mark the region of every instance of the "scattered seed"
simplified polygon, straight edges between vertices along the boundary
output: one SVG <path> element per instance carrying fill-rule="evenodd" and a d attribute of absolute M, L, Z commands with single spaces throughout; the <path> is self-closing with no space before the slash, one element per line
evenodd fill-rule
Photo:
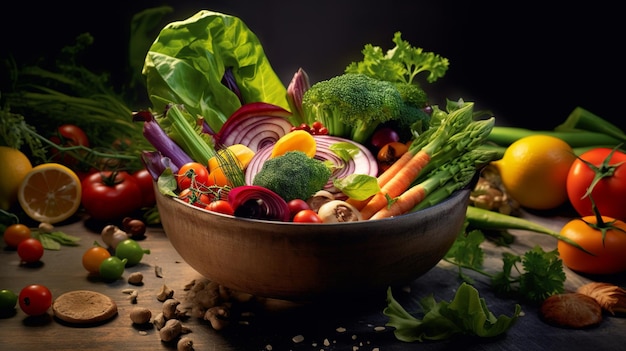
<path fill-rule="evenodd" d="M 156 277 L 161 278 L 163 277 L 162 271 L 162 267 L 159 266 L 155 266 L 155 273 Z"/>
<path fill-rule="evenodd" d="M 130 274 L 127 280 L 128 283 L 134 285 L 141 285 L 143 281 L 143 274 L 140 272 L 134 272 Z"/>
<path fill-rule="evenodd" d="M 295 343 L 299 343 L 304 341 L 304 336 L 302 335 L 297 335 L 293 337 L 292 340 Z"/>
<path fill-rule="evenodd" d="M 378 327 L 374 327 L 374 331 L 379 332 L 381 332 L 387 329 L 383 326 L 376 326 Z"/>
<path fill-rule="evenodd" d="M 336 327 L 336 331 L 340 333 L 342 333 L 346 332 L 346 328 L 342 327 L 338 327 L 337 329 Z"/>

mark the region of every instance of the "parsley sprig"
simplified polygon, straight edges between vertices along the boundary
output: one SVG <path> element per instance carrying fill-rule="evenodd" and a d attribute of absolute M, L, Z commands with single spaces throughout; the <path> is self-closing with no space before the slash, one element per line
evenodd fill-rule
<path fill-rule="evenodd" d="M 538 245 L 519 256 L 509 252 L 502 253 L 502 271 L 492 273 L 485 271 L 483 267 L 485 253 L 480 245 L 485 241 L 485 234 L 480 230 L 476 229 L 459 236 L 444 258 L 444 260 L 459 267 L 459 276 L 468 283 L 473 283 L 472 279 L 462 271 L 468 269 L 490 278 L 492 288 L 497 292 L 531 302 L 537 303 L 554 294 L 564 292 L 564 284 L 566 277 L 561 259 L 559 258 L 557 250 L 546 251 Z"/>

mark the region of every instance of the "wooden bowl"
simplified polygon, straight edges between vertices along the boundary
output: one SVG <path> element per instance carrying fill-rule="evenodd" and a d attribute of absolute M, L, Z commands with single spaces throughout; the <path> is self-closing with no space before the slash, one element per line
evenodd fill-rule
<path fill-rule="evenodd" d="M 444 202 L 420 211 L 388 219 L 334 224 L 311 224 L 278 222 L 239 218 L 210 212 L 157 193 L 157 204 L 164 230 L 175 249 L 188 264 L 206 278 L 237 291 L 245 292 L 258 296 L 293 301 L 311 301 L 341 294 L 367 294 L 378 290 L 383 291 L 389 286 L 411 282 L 431 269 L 443 258 L 460 232 L 464 221 L 470 191 L 466 189 L 457 192 Z"/>

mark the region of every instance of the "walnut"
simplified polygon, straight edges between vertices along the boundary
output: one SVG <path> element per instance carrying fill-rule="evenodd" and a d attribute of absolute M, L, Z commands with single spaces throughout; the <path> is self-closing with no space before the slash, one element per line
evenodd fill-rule
<path fill-rule="evenodd" d="M 618 286 L 609 283 L 597 282 L 593 282 L 584 285 L 578 288 L 577 292 L 594 298 L 600 305 L 603 309 L 614 315 L 616 312 L 621 313 L 626 313 L 626 290 Z"/>

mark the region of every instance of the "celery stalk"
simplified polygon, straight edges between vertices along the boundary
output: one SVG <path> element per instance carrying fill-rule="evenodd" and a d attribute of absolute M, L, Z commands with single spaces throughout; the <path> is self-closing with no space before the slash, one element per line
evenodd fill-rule
<path fill-rule="evenodd" d="M 580 107 L 577 107 L 571 112 L 566 121 L 555 128 L 555 131 L 562 132 L 571 132 L 583 130 L 585 131 L 602 133 L 617 139 L 621 142 L 626 143 L 626 134 L 616 126 L 608 121 L 596 115 L 591 112 Z"/>
<path fill-rule="evenodd" d="M 561 139 L 568 143 L 572 148 L 581 147 L 607 145 L 614 147 L 623 142 L 622 141 L 608 134 L 594 131 L 576 130 L 577 131 L 533 130 L 524 128 L 512 127 L 494 126 L 487 140 L 502 146 L 507 146 L 524 137 L 535 135 L 544 135 L 553 136 Z"/>
<path fill-rule="evenodd" d="M 179 137 L 181 145 L 180 145 L 191 158 L 200 163 L 206 166 L 209 159 L 216 155 L 215 148 L 202 138 L 199 132 L 191 125 L 189 123 L 183 115 L 183 111 L 179 105 L 173 105 L 167 112 L 167 118 L 171 120 L 171 126 L 175 131 Z"/>

